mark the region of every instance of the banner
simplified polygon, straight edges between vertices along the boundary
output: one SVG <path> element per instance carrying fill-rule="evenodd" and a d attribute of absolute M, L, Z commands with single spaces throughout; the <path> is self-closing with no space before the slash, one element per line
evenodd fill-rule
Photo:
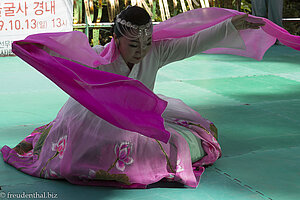
<path fill-rule="evenodd" d="M 14 55 L 11 50 L 11 45 L 13 41 L 18 40 L 23 40 L 27 36 L 32 34 L 48 32 L 61 32 L 72 31 L 73 27 L 73 0 L 0 0 L 0 56 L 5 56 Z"/>

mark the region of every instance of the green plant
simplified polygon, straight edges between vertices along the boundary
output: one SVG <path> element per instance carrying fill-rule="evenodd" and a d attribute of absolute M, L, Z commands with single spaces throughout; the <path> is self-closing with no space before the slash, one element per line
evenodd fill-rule
<path fill-rule="evenodd" d="M 251 7 L 252 9 L 251 1 L 249 0 L 241 0 L 241 11 L 247 13 L 251 13 Z"/>

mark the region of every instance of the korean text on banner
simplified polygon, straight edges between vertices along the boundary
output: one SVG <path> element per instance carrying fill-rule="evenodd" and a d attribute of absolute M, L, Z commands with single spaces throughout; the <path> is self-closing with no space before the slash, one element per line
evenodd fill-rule
<path fill-rule="evenodd" d="M 14 55 L 11 51 L 11 45 L 13 41 L 18 40 L 22 40 L 27 36 L 31 34 L 41 33 L 48 32 L 60 32 L 71 31 L 73 22 L 72 18 L 73 16 L 73 0 L 29 0 L 31 1 L 23 0 L 1 0 L 0 3 L 0 56 Z"/>

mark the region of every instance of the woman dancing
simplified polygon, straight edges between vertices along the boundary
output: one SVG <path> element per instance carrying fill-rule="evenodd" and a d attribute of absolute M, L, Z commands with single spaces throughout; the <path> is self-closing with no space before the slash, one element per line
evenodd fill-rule
<path fill-rule="evenodd" d="M 221 155 L 221 150 L 217 140 L 217 130 L 213 123 L 208 120 L 179 100 L 161 95 L 158 97 L 168 103 L 162 115 L 164 127 L 170 135 L 165 143 L 134 131 L 127 130 L 100 117 L 73 98 L 70 97 L 52 122 L 36 129 L 13 149 L 5 146 L 1 150 L 5 161 L 20 170 L 33 176 L 51 179 L 65 179 L 74 184 L 108 186 L 114 186 L 126 188 L 144 188 L 153 183 L 163 180 L 176 181 L 191 187 L 197 187 L 201 176 L 206 166 L 213 164 Z M 94 46 L 94 51 L 100 56 L 104 58 L 110 50 L 115 49 L 111 61 L 103 64 L 93 62 L 96 66 L 84 65 L 94 69 L 88 69 L 95 73 L 99 70 L 119 75 L 140 81 L 143 85 L 151 91 L 154 87 L 156 75 L 160 68 L 172 62 L 184 59 L 212 48 L 223 48 L 245 49 L 245 44 L 238 31 L 246 29 L 259 29 L 265 22 L 247 22 L 247 15 L 237 15 L 193 34 L 168 39 L 154 40 L 153 26 L 149 14 L 142 8 L 134 6 L 126 9 L 117 16 L 112 29 L 114 39 L 106 46 Z M 137 102 L 140 107 L 146 106 L 147 102 Z M 75 61 L 75 57 L 70 55 L 68 60 Z M 44 48 L 43 51 L 47 52 L 56 50 Z M 151 131 L 151 125 L 147 131 Z M 107 106 L 111 102 L 106 102 Z M 151 120 L 146 118 L 141 120 Z"/>

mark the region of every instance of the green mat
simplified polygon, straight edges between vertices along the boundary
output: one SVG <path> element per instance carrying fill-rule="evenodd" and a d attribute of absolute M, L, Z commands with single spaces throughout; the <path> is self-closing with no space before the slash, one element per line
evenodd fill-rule
<path fill-rule="evenodd" d="M 261 199 L 296 200 L 300 199 L 300 61 L 300 53 L 284 46 L 273 46 L 266 54 L 263 60 L 258 62 L 252 59 L 229 55 L 212 55 L 200 54 L 186 60 L 173 63 L 160 70 L 154 92 L 181 99 L 203 116 L 214 122 L 218 126 L 220 143 L 223 150 L 223 157 L 216 162 L 212 167 L 207 168 L 197 189 L 193 189 L 185 187 L 156 187 L 145 190 L 130 190 L 100 187 L 81 186 L 73 185 L 65 181 L 56 181 L 37 178 L 26 175 L 5 163 L 0 158 L 0 196 L 25 192 L 27 194 L 34 193 L 57 194 L 58 199 L 95 199 L 154 200 L 158 199 L 195 200 L 203 199 L 208 200 L 244 200 Z M 68 97 L 65 93 L 39 73 L 16 57 L 0 57 L 0 80 L 0 147 L 7 145 L 13 147 L 36 127 L 49 122 L 54 119 L 57 113 Z"/>

